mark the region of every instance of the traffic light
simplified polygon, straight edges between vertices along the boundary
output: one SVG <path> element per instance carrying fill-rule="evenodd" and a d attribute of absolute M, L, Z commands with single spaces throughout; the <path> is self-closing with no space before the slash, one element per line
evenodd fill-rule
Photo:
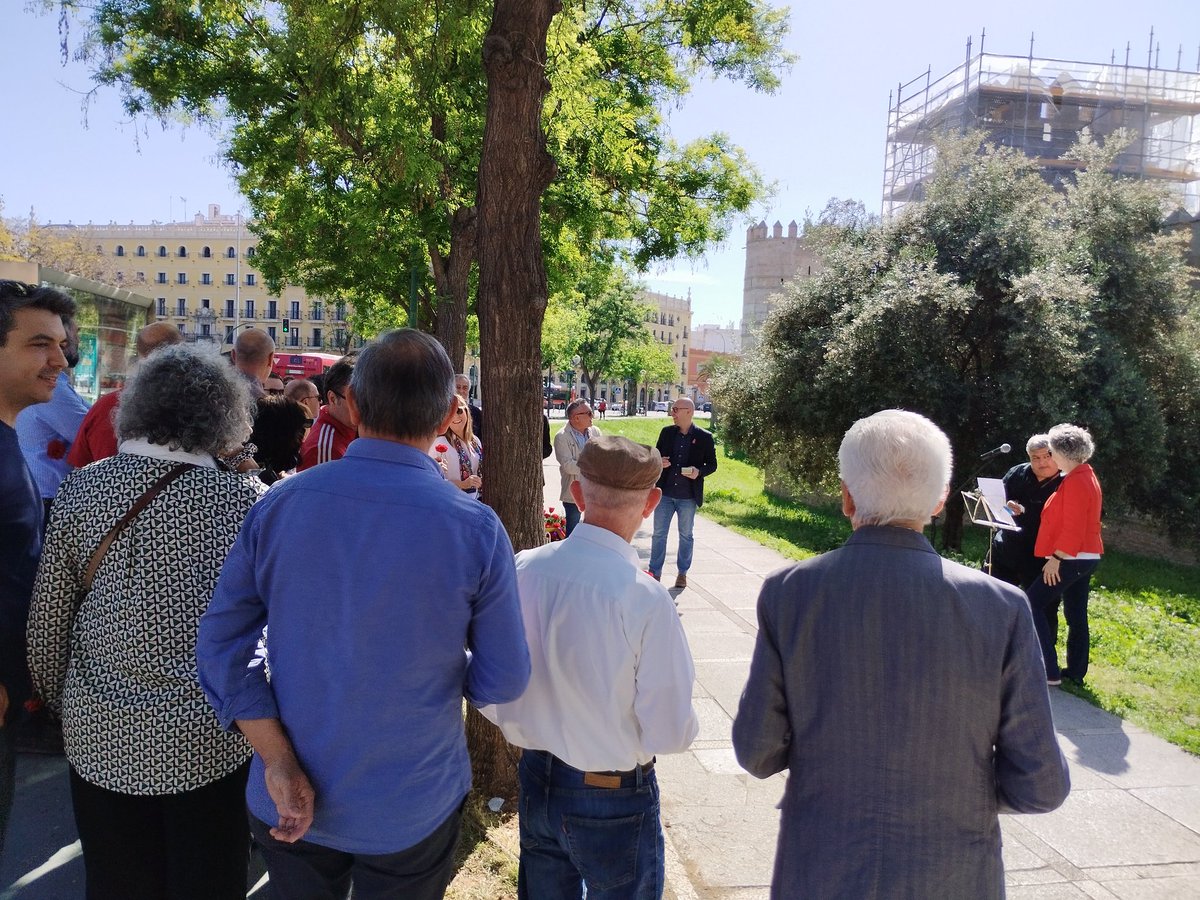
<path fill-rule="evenodd" d="M 282 321 L 282 332 L 285 334 L 289 333 L 289 319 L 285 318 Z"/>

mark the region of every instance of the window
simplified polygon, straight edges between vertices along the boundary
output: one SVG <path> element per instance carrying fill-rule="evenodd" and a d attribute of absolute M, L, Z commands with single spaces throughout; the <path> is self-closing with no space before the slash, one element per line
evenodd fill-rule
<path fill-rule="evenodd" d="M 164 272 L 159 272 L 157 275 L 157 284 L 167 284 L 167 274 Z"/>
<path fill-rule="evenodd" d="M 146 251 L 144 245 L 139 245 L 136 250 L 136 255 L 139 257 L 146 257 Z"/>
<path fill-rule="evenodd" d="M 225 325 L 225 343 L 233 343 L 234 339 L 234 325 Z"/>
<path fill-rule="evenodd" d="M 158 257 L 164 257 L 168 256 L 166 246 L 160 245 L 157 252 Z"/>
<path fill-rule="evenodd" d="M 244 317 L 248 319 L 253 319 L 255 316 L 255 301 L 252 299 L 245 300 Z"/>
<path fill-rule="evenodd" d="M 180 322 L 177 326 L 180 335 L 185 334 L 185 324 Z"/>
<path fill-rule="evenodd" d="M 267 332 L 272 340 L 273 341 L 277 341 L 276 327 L 272 325 L 267 327 Z"/>
<path fill-rule="evenodd" d="M 205 337 L 211 337 L 211 325 L 208 323 L 201 323 L 201 335 Z"/>
<path fill-rule="evenodd" d="M 254 286 L 256 283 L 256 278 L 255 274 L 251 273 L 247 273 L 245 277 L 245 284 L 248 286 Z"/>
<path fill-rule="evenodd" d="M 188 278 L 186 273 L 180 271 L 177 278 L 177 283 L 182 285 L 187 283 Z"/>
<path fill-rule="evenodd" d="M 288 345 L 292 347 L 299 347 L 300 343 L 300 337 L 298 329 L 293 328 L 290 332 Z"/>
<path fill-rule="evenodd" d="M 201 254 L 203 258 L 211 258 L 212 254 L 211 247 L 205 246 L 202 250 L 202 254 Z"/>
<path fill-rule="evenodd" d="M 294 300 L 290 302 L 290 319 L 301 319 L 300 308 L 300 302 Z"/>
<path fill-rule="evenodd" d="M 322 328 L 314 327 L 312 331 L 312 346 L 319 348 L 322 344 Z"/>
<path fill-rule="evenodd" d="M 232 259 L 236 258 L 237 253 L 234 247 L 231 246 L 227 248 L 226 254 L 226 258 Z"/>
<path fill-rule="evenodd" d="M 146 278 L 144 272 L 136 272 L 136 281 L 139 283 L 145 283 Z"/>
<path fill-rule="evenodd" d="M 321 302 L 313 302 L 310 313 L 310 318 L 315 321 L 321 321 L 323 318 L 323 308 Z"/>
<path fill-rule="evenodd" d="M 212 285 L 211 273 L 202 273 L 201 278 L 201 285 Z"/>
<path fill-rule="evenodd" d="M 186 316 L 186 298 L 177 298 L 177 304 L 176 315 L 181 317 Z"/>
<path fill-rule="evenodd" d="M 346 334 L 345 329 L 338 328 L 335 332 L 335 344 L 338 349 L 344 348 L 346 343 Z"/>
<path fill-rule="evenodd" d="M 273 300 L 268 300 L 267 313 L 266 319 L 273 320 L 278 319 L 277 301 Z"/>
<path fill-rule="evenodd" d="M 236 276 L 233 274 L 227 274 L 225 282 L 227 286 L 236 286 Z"/>
<path fill-rule="evenodd" d="M 256 253 L 256 249 L 253 245 L 247 248 L 246 255 L 249 258 L 253 258 Z"/>
<path fill-rule="evenodd" d="M 210 309 L 210 299 L 206 298 L 201 298 L 201 308 L 205 310 Z"/>
<path fill-rule="evenodd" d="M 227 299 L 225 302 L 225 309 L 224 316 L 227 318 L 234 318 L 235 314 L 235 300 L 231 299 Z"/>
<path fill-rule="evenodd" d="M 344 302 L 338 302 L 336 306 L 336 311 L 335 313 L 337 321 L 345 321 L 346 306 Z"/>
<path fill-rule="evenodd" d="M 187 258 L 187 250 L 186 246 L 181 245 L 178 249 L 177 253 L 178 257 L 183 258 Z"/>
<path fill-rule="evenodd" d="M 161 318 L 166 317 L 166 299 L 161 297 L 156 300 L 156 315 Z"/>
<path fill-rule="evenodd" d="M 123 245 L 117 245 L 115 252 L 116 257 L 122 257 L 125 255 L 125 251 Z"/>

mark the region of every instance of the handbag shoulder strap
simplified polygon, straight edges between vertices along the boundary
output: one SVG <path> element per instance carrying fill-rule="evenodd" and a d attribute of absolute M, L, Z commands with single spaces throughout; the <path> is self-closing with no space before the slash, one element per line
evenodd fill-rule
<path fill-rule="evenodd" d="M 110 545 L 126 526 L 172 482 L 189 470 L 197 467 L 193 464 L 181 463 L 156 480 L 132 505 L 122 518 L 108 531 L 92 555 L 84 575 L 83 582 L 84 592 L 91 591 L 94 576 Z"/>

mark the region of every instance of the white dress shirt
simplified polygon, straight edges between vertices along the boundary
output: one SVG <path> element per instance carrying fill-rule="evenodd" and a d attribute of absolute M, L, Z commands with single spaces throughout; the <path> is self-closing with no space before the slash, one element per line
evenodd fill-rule
<path fill-rule="evenodd" d="M 575 768 L 587 771 L 625 771 L 650 761 L 655 755 L 683 751 L 691 744 L 700 727 L 691 703 L 694 669 L 686 638 L 669 592 L 642 571 L 636 552 L 625 540 L 605 529 L 581 523 L 566 540 L 516 554 L 518 585 L 532 669 L 529 685 L 522 697 L 511 703 L 486 707 L 481 711 L 500 727 L 509 741 L 523 748 L 548 751 Z"/>

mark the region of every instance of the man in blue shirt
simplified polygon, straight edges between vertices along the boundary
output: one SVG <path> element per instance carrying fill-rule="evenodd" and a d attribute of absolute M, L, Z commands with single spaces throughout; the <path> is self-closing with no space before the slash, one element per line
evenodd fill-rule
<path fill-rule="evenodd" d="M 14 426 L 18 413 L 29 406 L 48 402 L 67 363 L 64 353 L 67 341 L 63 318 L 75 316 L 75 303 L 57 290 L 0 279 L 0 851 L 3 846 L 12 801 L 14 778 L 13 727 L 31 693 L 26 660 L 25 633 L 35 573 L 41 550 L 42 506 L 39 493 L 21 452 Z"/>
<path fill-rule="evenodd" d="M 531 669 L 518 600 L 512 547 L 494 511 L 446 483 L 426 450 L 446 427 L 456 406 L 451 363 L 439 344 L 428 335 L 406 329 L 386 333 L 361 352 L 346 396 L 360 433 L 343 458 L 282 481 L 251 510 L 228 558 L 198 635 L 197 654 L 201 682 L 225 727 L 241 729 L 256 750 L 247 791 L 252 830 L 264 853 L 274 891 L 282 897 L 345 897 L 353 884 L 356 897 L 441 898 L 450 878 L 462 804 L 471 782 L 462 717 L 462 699 L 477 705 L 508 702 L 522 695 Z M 295 556 L 294 530 L 314 521 L 328 525 L 320 567 Z"/>

